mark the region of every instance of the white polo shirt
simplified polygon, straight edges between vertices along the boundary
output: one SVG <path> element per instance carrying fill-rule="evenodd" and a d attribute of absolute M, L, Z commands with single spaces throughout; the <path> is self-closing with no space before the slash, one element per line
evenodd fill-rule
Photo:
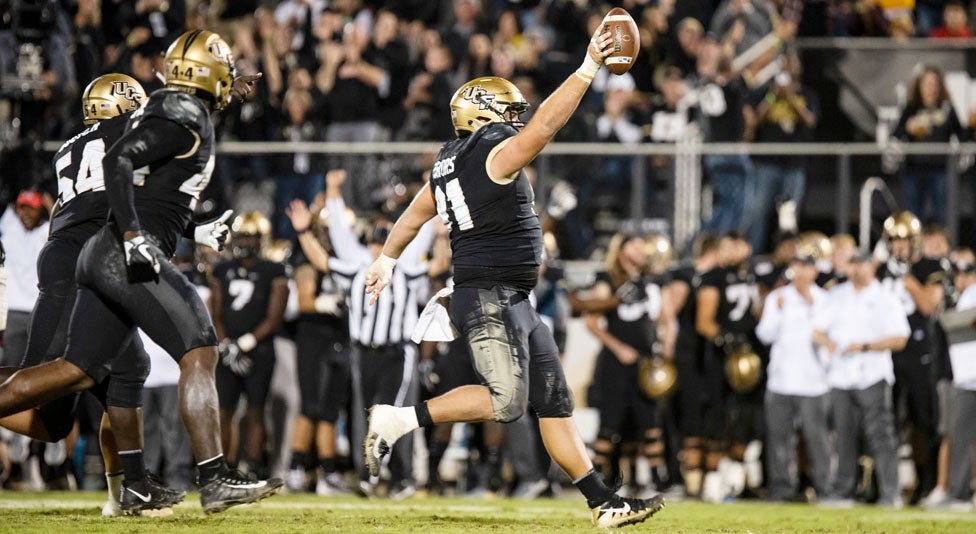
<path fill-rule="evenodd" d="M 774 290 L 767 296 L 760 321 L 756 328 L 756 336 L 764 343 L 771 346 L 769 363 L 767 369 L 767 390 L 777 394 L 813 397 L 825 394 L 829 391 L 826 362 L 821 360 L 812 342 L 813 319 L 817 309 L 825 305 L 828 293 L 817 286 L 810 287 L 813 304 L 807 302 L 792 284 Z M 782 309 L 777 305 L 780 297 L 784 299 Z"/>
<path fill-rule="evenodd" d="M 949 345 L 950 360 L 954 376 L 954 387 L 961 389 L 976 391 L 976 368 L 976 341 Z M 955 308 L 956 312 L 976 308 L 976 284 L 964 290 Z"/>
<path fill-rule="evenodd" d="M 898 336 L 908 337 L 911 333 L 905 312 L 900 302 L 883 289 L 879 281 L 875 280 L 859 292 L 855 290 L 851 282 L 840 284 L 828 293 L 826 305 L 817 310 L 814 319 L 814 329 L 822 331 L 838 346 L 837 352 L 829 355 L 830 359 L 828 382 L 831 388 L 849 390 L 863 390 L 883 380 L 893 385 L 894 379 L 891 351 L 876 351 L 845 353 L 845 349 L 852 344 L 870 343 L 886 338 Z"/>
<path fill-rule="evenodd" d="M 31 312 L 38 297 L 37 257 L 48 239 L 49 223 L 45 222 L 31 230 L 26 229 L 16 213 L 14 205 L 12 203 L 0 217 L 0 236 L 6 255 L 5 265 L 7 272 L 7 302 L 9 311 L 24 312 Z"/>

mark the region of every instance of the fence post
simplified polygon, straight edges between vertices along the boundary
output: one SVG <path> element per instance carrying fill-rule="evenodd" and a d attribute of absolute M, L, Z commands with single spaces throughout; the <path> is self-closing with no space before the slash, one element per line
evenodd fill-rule
<path fill-rule="evenodd" d="M 953 152 L 947 155 L 946 180 L 946 224 L 950 243 L 958 243 L 959 231 L 960 208 L 959 201 L 960 197 L 959 190 L 958 154 Z"/>
<path fill-rule="evenodd" d="M 849 152 L 842 152 L 837 155 L 836 165 L 837 183 L 837 196 L 838 200 L 835 220 L 836 234 L 849 233 L 850 211 L 851 185 L 851 157 Z"/>
<path fill-rule="evenodd" d="M 641 221 L 644 217 L 644 204 L 646 181 L 646 164 L 647 156 L 643 155 L 635 155 L 632 157 L 631 172 L 631 207 L 630 211 L 631 219 L 637 222 Z"/>

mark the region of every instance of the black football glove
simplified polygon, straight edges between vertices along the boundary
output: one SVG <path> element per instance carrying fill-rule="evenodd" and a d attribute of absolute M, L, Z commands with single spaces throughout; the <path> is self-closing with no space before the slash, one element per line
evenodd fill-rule
<path fill-rule="evenodd" d="M 158 282 L 160 267 L 156 254 L 159 250 L 143 236 L 136 236 L 124 242 L 124 249 L 128 282 L 133 283 Z"/>

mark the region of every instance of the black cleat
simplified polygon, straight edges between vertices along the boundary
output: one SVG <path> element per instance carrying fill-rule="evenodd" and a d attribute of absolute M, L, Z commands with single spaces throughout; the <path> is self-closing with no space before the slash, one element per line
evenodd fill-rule
<path fill-rule="evenodd" d="M 283 485 L 283 481 L 279 478 L 271 478 L 267 480 L 259 480 L 253 477 L 245 475 L 236 470 L 228 470 L 201 488 L 201 502 L 204 512 L 208 514 L 219 513 L 233 506 L 238 505 L 258 502 L 277 493 Z"/>
<path fill-rule="evenodd" d="M 158 478 L 153 476 L 129 485 L 123 482 L 121 489 L 121 512 L 126 515 L 138 515 L 147 510 L 158 510 L 171 507 L 181 502 L 185 496 L 185 492 L 172 490 L 161 483 Z"/>
<path fill-rule="evenodd" d="M 662 495 L 656 495 L 648 499 L 624 498 L 615 494 L 610 499 L 599 506 L 592 508 L 592 521 L 594 526 L 601 528 L 611 528 L 634 524 L 642 522 L 662 509 L 665 503 Z"/>

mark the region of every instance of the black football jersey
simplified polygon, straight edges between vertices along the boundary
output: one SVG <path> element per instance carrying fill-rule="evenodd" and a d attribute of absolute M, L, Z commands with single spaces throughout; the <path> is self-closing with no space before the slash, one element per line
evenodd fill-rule
<path fill-rule="evenodd" d="M 907 344 L 903 352 L 917 354 L 923 354 L 931 352 L 931 342 L 929 328 L 932 318 L 922 315 L 918 310 L 913 299 L 904 286 L 904 276 L 910 273 L 923 285 L 932 284 L 942 284 L 949 276 L 948 271 L 950 267 L 939 260 L 924 258 L 909 266 L 892 258 L 879 267 L 876 275 L 883 287 L 901 303 L 907 316 L 911 331 Z"/>
<path fill-rule="evenodd" d="M 209 182 L 215 164 L 214 131 L 210 114 L 200 99 L 192 95 L 171 89 L 160 89 L 152 93 L 143 107 L 129 115 L 127 131 L 134 129 L 145 119 L 155 117 L 176 122 L 189 130 L 197 141 L 196 145 L 187 153 L 155 162 L 134 171 L 134 204 L 142 229 L 159 239 L 162 250 L 167 256 L 172 255 L 179 237 L 187 227 L 202 192 Z"/>
<path fill-rule="evenodd" d="M 642 292 L 638 293 L 640 297 L 632 302 L 620 304 L 616 307 L 605 312 L 608 333 L 644 354 L 650 355 L 653 350 L 653 345 L 656 339 L 656 324 L 660 315 L 662 299 L 660 286 L 649 278 L 634 281 Z M 608 273 L 600 273 L 596 279 L 612 286 Z"/>
<path fill-rule="evenodd" d="M 213 276 L 220 285 L 222 294 L 222 321 L 227 336 L 235 338 L 252 331 L 265 319 L 270 299 L 273 280 L 287 277 L 286 269 L 283 264 L 260 259 L 250 270 L 246 268 L 237 260 L 227 260 L 214 267 Z"/>
<path fill-rule="evenodd" d="M 695 330 L 697 303 L 696 295 L 701 282 L 701 276 L 692 265 L 685 265 L 677 268 L 670 272 L 670 280 L 684 283 L 689 287 L 688 295 L 682 308 L 678 311 L 677 315 L 679 340 L 686 341 L 697 335 Z"/>
<path fill-rule="evenodd" d="M 534 193 L 523 171 L 510 184 L 500 185 L 492 181 L 485 168 L 489 152 L 500 143 L 516 134 L 517 130 L 509 124 L 493 123 L 480 128 L 469 136 L 450 141 L 441 148 L 431 174 L 431 187 L 438 213 L 450 230 L 456 284 L 460 287 L 477 284 L 474 279 L 493 276 L 498 284 L 530 291 L 536 284 L 543 248 L 541 227 L 533 207 Z"/>
<path fill-rule="evenodd" d="M 757 322 L 754 312 L 757 308 L 759 296 L 753 273 L 742 275 L 738 269 L 721 267 L 712 270 L 702 275 L 701 287 L 713 287 L 718 290 L 720 297 L 716 320 L 720 326 L 722 333 L 740 334 L 749 338 L 753 335 Z"/>
<path fill-rule="evenodd" d="M 751 267 L 752 274 L 757 284 L 768 292 L 773 290 L 785 281 L 786 272 L 788 268 L 786 264 L 780 265 L 775 263 L 766 258 L 759 258 Z"/>
<path fill-rule="evenodd" d="M 61 236 L 70 230 L 73 235 L 93 235 L 104 225 L 109 213 L 108 200 L 106 196 L 102 162 L 105 153 L 124 133 L 128 119 L 127 114 L 95 123 L 67 141 L 60 147 L 53 159 L 58 180 L 58 195 L 59 207 L 51 223 L 51 236 Z"/>

